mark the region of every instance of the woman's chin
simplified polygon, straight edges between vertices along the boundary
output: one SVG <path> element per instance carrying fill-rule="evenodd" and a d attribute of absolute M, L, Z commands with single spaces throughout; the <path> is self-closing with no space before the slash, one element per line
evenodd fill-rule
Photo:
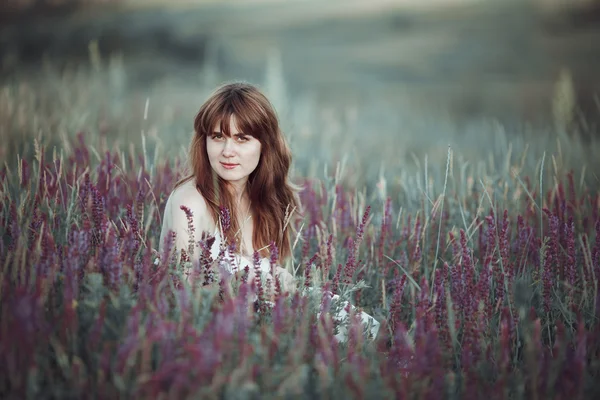
<path fill-rule="evenodd" d="M 224 174 L 220 174 L 221 178 L 229 182 L 236 182 L 242 180 L 243 178 L 240 174 L 230 173 L 222 173 Z"/>
<path fill-rule="evenodd" d="M 245 175 L 231 171 L 224 171 L 226 172 L 221 172 L 218 174 L 220 178 L 227 182 L 231 184 L 236 184 L 244 182 L 248 181 L 247 180 L 247 175 Z"/>

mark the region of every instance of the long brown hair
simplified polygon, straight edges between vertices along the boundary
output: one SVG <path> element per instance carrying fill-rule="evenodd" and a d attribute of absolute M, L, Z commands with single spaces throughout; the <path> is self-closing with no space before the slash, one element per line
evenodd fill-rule
<path fill-rule="evenodd" d="M 217 175 L 210 165 L 206 145 L 206 137 L 211 134 L 215 126 L 218 122 L 224 135 L 230 136 L 230 120 L 233 115 L 238 129 L 260 141 L 261 145 L 261 156 L 256 169 L 249 175 L 246 189 L 250 199 L 251 209 L 254 218 L 253 247 L 263 257 L 269 255 L 269 246 L 272 241 L 276 244 L 281 261 L 291 255 L 291 240 L 292 216 L 299 214 L 298 188 L 289 181 L 288 174 L 292 159 L 291 152 L 280 127 L 275 110 L 264 94 L 254 86 L 248 83 L 237 82 L 224 85 L 216 89 L 206 102 L 201 106 L 194 122 L 194 135 L 189 148 L 189 156 L 191 175 L 178 182 L 176 186 L 195 177 L 196 186 L 206 201 L 214 221 L 218 223 L 222 207 L 228 208 L 232 217 L 230 227 L 225 234 L 229 243 L 235 243 L 240 248 L 240 235 L 236 235 L 240 228 L 236 216 L 233 194 L 227 188 L 228 183 Z"/>

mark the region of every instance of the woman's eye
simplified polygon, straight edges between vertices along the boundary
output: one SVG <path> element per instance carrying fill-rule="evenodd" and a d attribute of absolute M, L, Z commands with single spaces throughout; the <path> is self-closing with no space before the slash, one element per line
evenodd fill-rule
<path fill-rule="evenodd" d="M 213 140 L 220 140 L 222 138 L 222 134 L 213 134 L 212 137 Z"/>
<path fill-rule="evenodd" d="M 246 136 L 238 136 L 237 139 L 240 142 L 245 142 L 249 140 Z"/>

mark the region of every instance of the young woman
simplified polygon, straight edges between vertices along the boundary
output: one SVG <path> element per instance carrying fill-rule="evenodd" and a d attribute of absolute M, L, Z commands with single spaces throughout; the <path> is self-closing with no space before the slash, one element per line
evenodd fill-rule
<path fill-rule="evenodd" d="M 272 270 L 269 257 L 272 243 L 276 245 L 280 261 L 291 257 L 291 219 L 300 212 L 297 190 L 287 178 L 291 160 L 291 152 L 280 129 L 276 113 L 267 98 L 254 86 L 243 83 L 232 83 L 219 87 L 201 107 L 195 119 L 195 131 L 189 151 L 191 174 L 177 183 L 166 204 L 159 246 L 161 254 L 174 233 L 174 245 L 177 256 L 193 262 L 205 251 L 196 245 L 203 231 L 215 236 L 210 249 L 211 257 L 216 260 L 220 254 L 222 241 L 233 244 L 234 251 L 225 251 L 219 266 L 221 275 L 239 273 L 247 266 L 254 272 L 254 256 L 257 252 L 262 275 L 273 283 L 278 278 L 284 291 L 295 290 L 294 278 L 289 272 L 277 265 Z M 361 316 L 364 323 L 370 323 L 373 336 L 377 335 L 379 323 L 362 311 Z M 346 340 L 346 331 L 343 327 L 336 337 L 341 341 Z M 224 225 L 221 215 L 223 209 L 230 210 Z M 341 321 L 347 313 L 343 309 L 335 318 Z"/>
<path fill-rule="evenodd" d="M 232 274 L 249 266 L 253 271 L 255 250 L 259 255 L 261 272 L 273 280 L 269 258 L 272 242 L 277 248 L 279 257 L 282 261 L 291 256 L 290 220 L 298 212 L 299 204 L 297 190 L 289 181 L 288 174 L 291 162 L 291 153 L 279 126 L 277 115 L 269 101 L 255 86 L 243 83 L 232 83 L 219 87 L 201 107 L 195 119 L 194 126 L 195 131 L 189 151 L 191 174 L 176 184 L 166 204 L 159 246 L 162 252 L 169 231 L 175 234 L 175 252 L 191 261 L 198 260 L 202 250 L 196 245 L 190 246 L 191 235 L 198 241 L 203 231 L 216 236 L 211 248 L 212 257 L 216 260 L 223 239 L 237 249 L 234 254 L 227 253 L 226 258 L 233 261 L 219 265 Z M 293 289 L 293 277 L 285 270 L 278 266 L 274 270 L 287 291 Z M 220 215 L 224 208 L 229 210 L 229 225 L 225 231 L 220 223 Z M 189 232 L 187 215 L 182 206 L 190 211 L 193 216 L 193 232 Z"/>

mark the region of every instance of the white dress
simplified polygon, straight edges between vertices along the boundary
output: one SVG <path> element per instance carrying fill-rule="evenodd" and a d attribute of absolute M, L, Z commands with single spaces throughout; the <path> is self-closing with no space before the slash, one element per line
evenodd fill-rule
<path fill-rule="evenodd" d="M 198 203 L 198 194 L 195 187 L 191 185 L 185 184 L 175 190 L 167 200 L 163 217 L 159 246 L 159 250 L 162 255 L 166 235 L 171 231 L 176 233 L 174 245 L 177 251 L 181 249 L 188 249 L 190 234 L 188 230 L 188 221 L 184 211 L 180 209 L 180 205 L 184 205 L 189 208 L 193 216 L 193 224 L 198 227 L 203 225 L 197 217 L 203 213 L 205 205 Z M 232 274 L 248 266 L 252 274 L 254 270 L 254 261 L 238 254 L 231 255 L 226 249 L 224 256 L 219 266 L 221 273 Z M 333 318 L 341 323 L 338 327 L 337 340 L 343 342 L 347 340 L 348 327 L 346 323 L 347 308 L 355 309 L 345 300 Z M 371 316 L 361 311 L 360 316 L 363 323 L 368 329 L 374 339 L 377 335 L 380 324 Z M 262 257 L 260 261 L 260 269 L 263 280 L 270 279 L 273 285 L 275 281 L 272 277 L 270 259 Z M 213 260 L 218 259 L 222 240 L 218 227 L 214 234 L 215 239 L 210 249 Z M 332 310 L 334 304 L 339 301 L 339 296 L 329 293 L 332 301 Z M 191 259 L 197 259 L 198 252 L 191 255 Z M 196 231 L 194 239 L 198 240 L 200 233 Z M 303 293 L 311 294 L 313 287 Z"/>

